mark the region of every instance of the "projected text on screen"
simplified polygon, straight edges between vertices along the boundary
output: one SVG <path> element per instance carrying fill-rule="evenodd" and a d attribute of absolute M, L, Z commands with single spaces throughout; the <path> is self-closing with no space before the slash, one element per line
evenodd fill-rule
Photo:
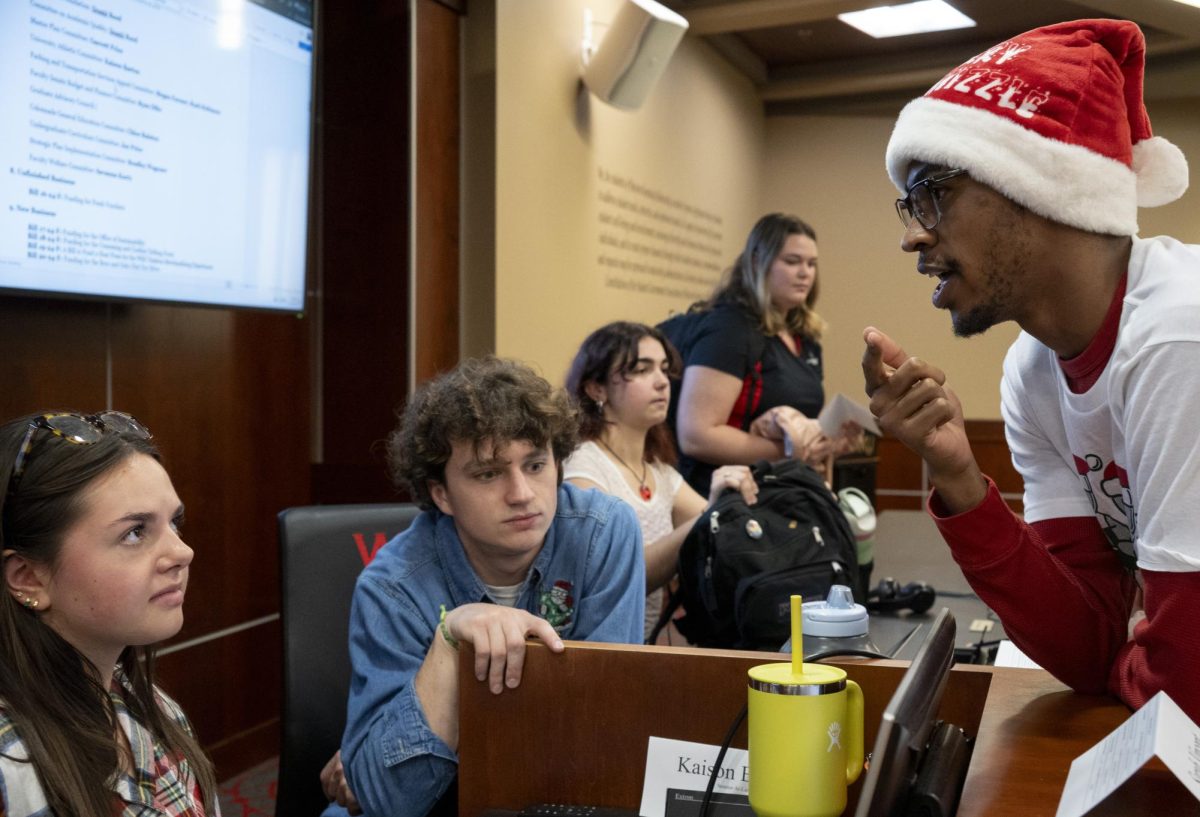
<path fill-rule="evenodd" d="M 0 176 L 0 289 L 21 290 L 296 310 L 303 306 L 307 215 L 313 30 L 308 24 L 240 0 L 13 0 L 0 4 Z"/>

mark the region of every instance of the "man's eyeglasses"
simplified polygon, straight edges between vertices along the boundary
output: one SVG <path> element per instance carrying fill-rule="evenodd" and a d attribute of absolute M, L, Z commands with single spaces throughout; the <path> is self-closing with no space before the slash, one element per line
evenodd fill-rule
<path fill-rule="evenodd" d="M 940 221 L 941 213 L 934 190 L 936 186 L 940 185 L 951 179 L 966 173 L 966 169 L 955 169 L 927 177 L 909 187 L 907 196 L 896 200 L 895 206 L 903 226 L 907 229 L 915 218 L 926 230 L 933 230 Z"/>
<path fill-rule="evenodd" d="M 95 443 L 107 432 L 127 435 L 146 440 L 151 439 L 152 435 L 147 428 L 129 414 L 116 411 L 108 411 L 87 416 L 70 413 L 66 414 L 50 414 L 39 416 L 30 422 L 29 428 L 17 453 L 10 478 L 8 492 L 14 491 L 27 465 L 36 435 L 39 430 L 46 430 L 70 443 L 84 445 Z"/>

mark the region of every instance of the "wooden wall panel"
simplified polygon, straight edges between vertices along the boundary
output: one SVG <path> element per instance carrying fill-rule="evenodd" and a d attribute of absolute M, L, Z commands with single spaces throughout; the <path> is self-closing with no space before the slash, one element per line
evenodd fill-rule
<path fill-rule="evenodd" d="M 889 437 L 883 437 L 877 441 L 876 451 L 878 456 L 876 493 L 877 501 L 877 509 L 919 509 L 922 505 L 923 500 L 921 496 L 906 494 L 923 489 L 922 461 L 913 452 L 897 440 Z M 900 495 L 894 492 L 905 492 Z"/>
<path fill-rule="evenodd" d="M 1023 491 L 1023 482 L 1012 463 L 1011 456 L 1004 434 L 1003 421 L 966 421 L 967 434 L 975 452 L 977 461 L 982 471 L 992 478 L 1002 493 L 1020 495 Z"/>
<path fill-rule="evenodd" d="M 114 404 L 141 418 L 157 436 L 177 489 L 187 508 L 187 540 L 196 549 L 183 640 L 279 611 L 279 584 L 275 516 L 280 509 L 309 502 L 308 332 L 305 322 L 292 315 L 168 306 L 125 306 L 113 313 L 112 330 Z"/>
<path fill-rule="evenodd" d="M 418 43 L 416 113 L 416 172 L 414 227 L 416 240 L 414 333 L 418 341 L 415 348 L 414 379 L 417 384 L 456 365 L 459 357 L 459 209 L 460 99 L 459 18 L 456 12 L 437 2 L 420 2 L 415 6 Z"/>
<path fill-rule="evenodd" d="M 314 501 L 331 503 L 405 500 L 387 478 L 383 444 L 408 394 L 411 358 L 417 382 L 458 362 L 459 88 L 459 6 L 428 0 L 345 5 L 326 12 L 321 23 L 321 65 L 319 171 L 321 358 L 321 461 L 313 467 Z M 415 325 L 410 329 L 410 234 L 415 231 Z M 416 35 L 417 93 L 413 98 L 411 39 Z M 414 173 L 409 164 L 415 150 L 417 171 L 416 201 L 409 201 Z M 410 133 L 410 109 L 415 105 L 416 133 Z"/>
<path fill-rule="evenodd" d="M 157 667 L 159 682 L 173 697 L 183 702 L 195 729 L 209 752 L 222 780 L 279 753 L 282 646 L 280 622 L 275 620 L 160 657 Z M 189 597 L 189 613 L 194 605 Z"/>
<path fill-rule="evenodd" d="M 0 297 L 0 423 L 24 414 L 53 408 L 95 412 L 106 407 L 106 346 L 107 304 L 5 295 Z"/>
<path fill-rule="evenodd" d="M 220 631 L 279 612 L 278 554 L 274 516 L 282 507 L 309 502 L 309 332 L 305 322 L 291 315 L 178 306 L 77 302 L 68 300 L 6 297 L 0 299 L 0 406 L 4 418 L 46 407 L 67 407 L 90 411 L 104 409 L 111 390 L 112 407 L 132 412 L 152 430 L 189 517 L 183 534 L 195 551 L 182 632 L 171 643 L 213 639 L 163 658 L 164 680 L 199 724 L 203 741 L 233 763 L 258 762 L 278 750 L 274 730 L 261 731 L 261 725 L 279 721 L 279 626 L 250 627 L 231 639 Z M 218 773 L 224 777 L 245 767 L 218 765 Z"/>
<path fill-rule="evenodd" d="M 918 456 L 895 438 L 885 437 L 878 441 L 877 452 L 879 459 L 877 470 L 877 509 L 922 509 L 927 488 L 923 483 L 922 462 Z M 1024 484 L 1011 462 L 1011 455 L 1005 439 L 1002 420 L 969 420 L 965 423 L 968 438 L 982 471 L 994 480 L 1012 508 L 1019 512 L 1022 506 L 1020 499 Z"/>
<path fill-rule="evenodd" d="M 409 223 L 408 185 L 410 60 L 408 3 L 326 3 L 319 24 L 318 203 L 321 333 L 321 462 L 314 467 L 314 498 L 319 502 L 392 501 L 396 496 L 386 476 L 381 442 L 394 425 L 396 409 L 406 396 L 408 383 L 409 289 L 408 281 Z"/>

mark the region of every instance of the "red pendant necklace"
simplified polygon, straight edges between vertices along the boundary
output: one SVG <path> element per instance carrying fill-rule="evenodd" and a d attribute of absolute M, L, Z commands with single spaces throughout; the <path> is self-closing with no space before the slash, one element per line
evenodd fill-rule
<path fill-rule="evenodd" d="M 643 501 L 649 501 L 652 496 L 652 492 L 646 481 L 646 477 L 648 469 L 647 465 L 643 460 L 642 467 L 642 472 L 640 476 L 601 438 L 598 438 L 600 443 L 611 453 L 614 458 L 630 472 L 639 482 L 638 492 Z"/>

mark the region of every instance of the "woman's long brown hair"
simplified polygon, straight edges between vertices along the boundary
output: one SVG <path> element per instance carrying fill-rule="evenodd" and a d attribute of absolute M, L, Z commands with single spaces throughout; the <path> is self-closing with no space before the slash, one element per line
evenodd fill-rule
<path fill-rule="evenodd" d="M 771 335 L 786 331 L 819 341 L 827 325 L 815 309 L 819 293 L 819 273 L 814 279 L 805 303 L 782 315 L 772 304 L 768 288 L 768 277 L 772 264 L 783 250 L 789 235 L 803 235 L 816 242 L 816 233 L 810 225 L 793 215 L 773 213 L 761 217 L 748 234 L 745 247 L 704 306 L 710 308 L 719 303 L 734 303 L 758 318 L 764 334 Z"/>
<path fill-rule="evenodd" d="M 0 703 L 22 739 L 52 812 L 63 817 L 112 817 L 117 796 L 112 788 L 121 767 L 116 735 L 119 726 L 108 691 L 102 687 L 96 667 L 41 619 L 39 614 L 20 605 L 7 585 L 0 594 Z M 139 454 L 160 458 L 151 441 L 107 431 L 97 442 L 80 446 L 62 441 L 45 430 L 36 433 L 18 485 L 12 486 L 12 465 L 34 415 L 13 421 L 0 428 L 0 553 L 18 553 L 33 562 L 54 567 L 64 536 L 83 511 L 82 495 L 87 486 L 127 458 Z M 133 688 L 123 695 L 132 717 L 155 736 L 181 766 L 186 764 L 199 785 L 207 815 L 216 812 L 215 770 L 195 738 L 162 711 L 153 692 L 153 648 L 137 646 L 125 648 L 118 661 Z"/>

